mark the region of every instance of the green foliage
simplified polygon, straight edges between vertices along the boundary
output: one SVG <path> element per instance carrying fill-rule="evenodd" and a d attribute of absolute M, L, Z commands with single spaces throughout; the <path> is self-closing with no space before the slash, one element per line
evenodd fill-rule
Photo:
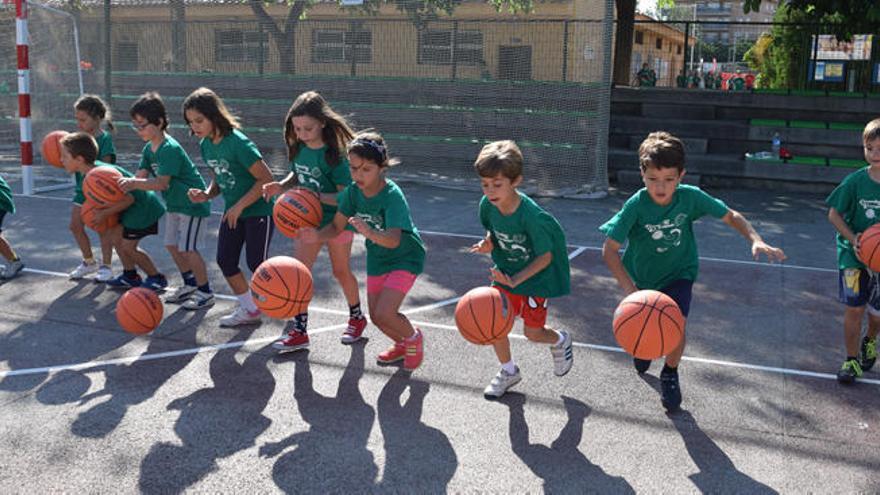
<path fill-rule="evenodd" d="M 809 51 L 811 37 L 814 33 L 814 26 L 801 24 L 809 21 L 809 14 L 796 9 L 789 5 L 779 7 L 774 17 L 774 22 L 783 23 L 775 25 L 769 34 L 762 35 L 746 53 L 744 57 L 750 68 L 759 74 L 759 85 L 763 88 L 778 89 L 803 87 L 806 76 L 804 62 L 809 59 Z"/>
<path fill-rule="evenodd" d="M 880 1 L 874 0 L 785 0 L 785 7 L 790 11 L 796 11 L 803 15 L 802 20 L 808 22 L 827 24 L 834 24 L 834 32 L 840 39 L 850 39 L 853 34 L 872 34 L 880 31 Z M 758 11 L 762 0 L 743 0 L 745 12 Z"/>

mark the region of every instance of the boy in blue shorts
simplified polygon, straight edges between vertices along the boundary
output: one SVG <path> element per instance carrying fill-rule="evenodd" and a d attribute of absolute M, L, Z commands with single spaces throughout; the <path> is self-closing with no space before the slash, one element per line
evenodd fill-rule
<path fill-rule="evenodd" d="M 859 236 L 869 227 L 878 222 L 880 210 L 880 119 L 875 119 L 867 124 L 863 132 L 864 155 L 868 166 L 849 174 L 825 201 L 829 207 L 828 219 L 837 230 L 837 248 L 839 275 L 839 300 L 846 306 L 844 314 L 844 330 L 846 358 L 837 375 L 839 383 L 849 384 L 873 366 L 877 357 L 877 335 L 880 328 L 880 281 L 877 274 L 868 270 L 858 256 L 854 246 L 858 246 Z M 862 323 L 867 305 L 869 324 L 867 334 L 859 345 Z"/>
<path fill-rule="evenodd" d="M 683 144 L 679 139 L 666 132 L 653 132 L 643 141 L 639 149 L 641 174 L 646 187 L 633 194 L 618 212 L 599 229 L 607 235 L 602 252 L 604 260 L 626 295 L 645 289 L 657 290 L 668 295 L 676 302 L 686 319 L 688 315 L 693 284 L 698 273 L 698 253 L 692 223 L 704 215 L 710 215 L 720 219 L 733 228 L 750 242 L 752 255 L 756 259 L 763 253 L 771 262 L 784 260 L 785 256 L 782 250 L 766 244 L 746 219 L 739 213 L 697 187 L 680 184 L 685 172 L 685 153 Z M 661 375 L 661 401 L 666 410 L 673 411 L 680 407 L 681 397 L 677 368 L 686 344 L 684 337 L 679 347 L 668 354 Z M 634 366 L 639 374 L 646 372 L 651 361 L 634 358 Z M 629 242 L 621 261 L 619 251 L 625 240 Z"/>
<path fill-rule="evenodd" d="M 15 277 L 24 267 L 24 265 L 11 246 L 2 234 L 2 226 L 3 220 L 6 214 L 15 212 L 15 206 L 12 197 L 12 193 L 11 189 L 2 177 L 0 177 L 0 255 L 2 255 L 6 262 L 4 266 L 0 266 L 0 279 L 6 280 Z"/>
<path fill-rule="evenodd" d="M 523 179 L 523 155 L 514 141 L 492 142 L 483 147 L 475 162 L 474 166 L 481 179 L 481 187 L 484 194 L 479 207 L 480 220 L 487 233 L 483 240 L 471 247 L 471 252 L 491 254 L 495 266 L 491 270 L 492 285 L 507 296 L 514 314 L 523 317 L 525 338 L 533 342 L 549 344 L 556 377 L 567 374 L 573 363 L 572 340 L 568 332 L 554 330 L 545 325 L 549 298 L 562 296 L 570 293 L 570 269 L 564 232 L 556 219 L 526 195 L 517 190 Z M 521 374 L 512 357 L 509 338 L 505 337 L 493 343 L 495 353 L 501 364 L 501 369 L 484 390 L 484 398 L 497 399 L 521 380 Z"/>

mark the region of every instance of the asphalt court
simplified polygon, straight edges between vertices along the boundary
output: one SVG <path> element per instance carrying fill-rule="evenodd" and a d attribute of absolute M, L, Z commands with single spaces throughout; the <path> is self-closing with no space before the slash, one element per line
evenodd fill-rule
<path fill-rule="evenodd" d="M 0 398 L 2 421 L 0 487 L 4 492 L 61 491 L 178 491 L 561 492 L 778 492 L 878 491 L 880 375 L 871 371 L 854 387 L 840 387 L 832 378 L 842 358 L 841 311 L 837 303 L 832 234 L 820 197 L 737 190 L 711 191 L 748 216 L 768 241 L 784 248 L 790 259 L 784 266 L 750 262 L 747 244 L 721 222 L 703 219 L 697 227 L 703 260 L 688 324 L 688 346 L 681 372 L 684 411 L 668 416 L 659 404 L 658 363 L 641 379 L 612 339 L 610 318 L 621 294 L 597 250 L 602 238 L 595 228 L 625 200 L 624 192 L 599 201 L 541 200 L 566 228 L 572 255 L 572 295 L 551 302 L 550 325 L 571 331 L 577 343 L 574 369 L 564 378 L 554 377 L 548 350 L 515 337 L 512 349 L 525 377 L 502 402 L 484 401 L 481 391 L 498 367 L 491 349 L 467 344 L 453 328 L 454 301 L 468 289 L 487 283 L 489 259 L 465 253 L 480 231 L 476 216 L 477 194 L 403 184 L 429 250 L 425 271 L 404 303 L 404 310 L 426 333 L 426 360 L 413 375 L 374 363 L 388 341 L 371 324 L 367 342 L 349 347 L 338 344 L 346 309 L 323 253 L 315 269 L 316 291 L 310 318 L 312 345 L 308 352 L 276 356 L 269 344 L 283 329 L 282 321 L 238 329 L 219 329 L 217 319 L 233 307 L 226 298 L 206 313 L 190 313 L 167 304 L 164 323 L 148 337 L 131 337 L 117 327 L 113 310 L 118 293 L 88 281 L 71 282 L 61 275 L 77 264 L 78 252 L 67 230 L 69 192 L 49 193 L 58 199 L 16 197 L 19 213 L 4 221 L 5 232 L 32 270 L 0 287 Z M 218 216 L 213 216 L 205 254 L 216 290 L 229 293 L 212 261 Z M 174 272 L 158 238 L 144 243 L 164 271 Z M 351 264 L 363 286 L 364 251 L 358 240 Z M 290 242 L 276 233 L 272 254 L 289 254 Z"/>

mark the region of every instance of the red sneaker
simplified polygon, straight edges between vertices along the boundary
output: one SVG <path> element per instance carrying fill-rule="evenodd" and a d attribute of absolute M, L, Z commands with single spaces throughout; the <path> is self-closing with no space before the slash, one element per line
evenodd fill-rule
<path fill-rule="evenodd" d="M 365 317 L 361 316 L 360 318 L 349 318 L 348 326 L 341 337 L 341 343 L 348 345 L 358 341 L 362 338 L 362 334 L 367 325 L 367 321 Z"/>
<path fill-rule="evenodd" d="M 423 341 L 422 332 L 417 328 L 414 335 L 404 341 L 406 351 L 403 366 L 405 370 L 413 371 L 419 367 L 423 359 Z"/>
<path fill-rule="evenodd" d="M 272 347 L 281 353 L 291 352 L 306 349 L 309 347 L 309 338 L 307 333 L 303 333 L 294 330 L 289 333 L 287 338 L 273 343 Z"/>
<path fill-rule="evenodd" d="M 405 359 L 406 349 L 404 342 L 395 342 L 393 345 L 378 355 L 377 360 L 378 364 L 386 364 L 384 365 L 395 363 Z"/>

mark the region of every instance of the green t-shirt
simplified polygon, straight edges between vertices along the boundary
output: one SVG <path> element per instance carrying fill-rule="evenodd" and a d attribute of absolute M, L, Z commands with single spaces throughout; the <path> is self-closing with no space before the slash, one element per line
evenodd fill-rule
<path fill-rule="evenodd" d="M 349 163 L 344 157 L 340 157 L 339 163 L 331 167 L 326 160 L 327 145 L 317 149 L 311 149 L 303 145 L 290 165 L 290 170 L 295 173 L 299 186 L 321 193 L 331 193 L 336 194 L 340 191 L 337 186 L 347 187 L 352 182 L 350 172 Z M 337 206 L 322 203 L 323 218 L 319 228 L 331 223 L 337 210 Z"/>
<path fill-rule="evenodd" d="M 629 241 L 623 257 L 624 266 L 638 288 L 658 290 L 679 279 L 696 280 L 698 269 L 698 254 L 695 236 L 693 232 L 693 222 L 707 214 L 719 218 L 724 217 L 729 210 L 724 202 L 709 195 L 697 187 L 679 184 L 669 205 L 661 206 L 654 202 L 645 188 L 637 192 L 626 201 L 620 211 L 598 229 L 618 243 Z"/>
<path fill-rule="evenodd" d="M 253 142 L 238 129 L 234 129 L 231 133 L 225 136 L 218 144 L 214 144 L 209 138 L 203 138 L 200 142 L 200 148 L 203 159 L 213 172 L 214 178 L 222 193 L 225 204 L 224 212 L 235 205 L 255 184 L 256 179 L 249 171 L 250 167 L 257 161 L 262 159 L 262 155 Z M 272 214 L 272 204 L 260 198 L 243 210 L 241 218 L 247 217 L 268 216 Z"/>
<path fill-rule="evenodd" d="M 872 179 L 868 173 L 869 167 L 865 167 L 848 175 L 832 192 L 826 200 L 826 204 L 836 210 L 855 234 L 861 233 L 880 220 L 880 184 Z M 839 232 L 836 238 L 838 265 L 839 269 L 852 268 L 862 268 L 865 266 L 857 259 L 853 246 Z"/>
<path fill-rule="evenodd" d="M 479 216 L 481 224 L 490 234 L 493 245 L 492 257 L 497 269 L 509 276 L 513 276 L 522 270 L 536 258 L 549 252 L 553 255 L 550 265 L 514 288 L 495 283 L 515 294 L 545 298 L 562 296 L 570 293 L 570 269 L 565 234 L 557 220 L 526 195 L 519 193 L 521 203 L 511 215 L 505 215 L 484 196 L 481 200 L 479 208 Z"/>
<path fill-rule="evenodd" d="M 98 160 L 106 156 L 111 156 L 111 163 L 116 163 L 116 153 L 115 146 L 112 139 L 112 135 L 106 131 L 102 131 L 100 135 L 95 138 L 98 146 L 98 151 L 97 156 Z M 86 201 L 83 192 L 83 185 L 84 175 L 75 171 L 75 183 L 73 203 L 81 205 Z"/>
<path fill-rule="evenodd" d="M 120 214 L 120 221 L 125 228 L 133 230 L 139 230 L 147 228 L 156 223 L 165 214 L 165 209 L 158 197 L 153 191 L 147 191 L 135 190 L 128 193 L 134 197 L 134 203 Z M 129 171 L 115 164 L 109 164 L 97 161 L 94 166 L 112 167 L 116 169 L 125 177 L 134 177 Z"/>
<path fill-rule="evenodd" d="M 4 211 L 8 213 L 15 213 L 15 206 L 13 200 L 12 191 L 10 187 L 6 181 L 0 175 L 0 211 Z"/>
<path fill-rule="evenodd" d="M 348 217 L 357 216 L 365 221 L 371 228 L 381 231 L 397 228 L 401 229 L 400 245 L 393 249 L 386 248 L 366 239 L 367 261 L 367 274 L 371 276 L 381 275 L 397 270 L 403 270 L 418 275 L 423 271 L 426 250 L 411 217 L 407 201 L 402 191 L 392 180 L 386 179 L 386 185 L 377 195 L 367 198 L 354 183 L 338 194 L 338 212 Z"/>
<path fill-rule="evenodd" d="M 210 215 L 210 203 L 193 203 L 188 196 L 188 189 L 193 188 L 204 190 L 207 186 L 186 152 L 180 144 L 171 136 L 166 134 L 164 139 L 154 153 L 152 149 L 152 143 L 147 143 L 143 149 L 139 169 L 148 170 L 152 176 L 170 176 L 168 188 L 161 192 L 166 204 L 167 211 L 197 217 L 206 217 Z"/>

